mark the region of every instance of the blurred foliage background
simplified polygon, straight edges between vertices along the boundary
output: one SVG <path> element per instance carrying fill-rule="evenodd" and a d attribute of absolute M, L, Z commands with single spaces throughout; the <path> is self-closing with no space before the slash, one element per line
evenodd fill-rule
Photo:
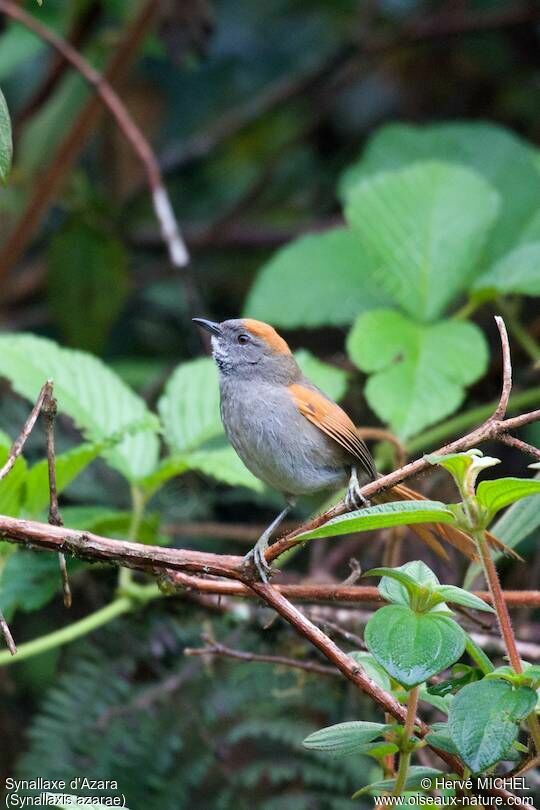
<path fill-rule="evenodd" d="M 27 416 L 28 403 L 53 368 L 61 412 L 57 439 L 64 469 L 62 506 L 65 523 L 116 536 L 222 551 L 247 550 L 280 502 L 247 474 L 225 445 L 217 415 L 215 373 L 189 320 L 195 314 L 220 319 L 246 314 L 270 321 L 285 334 L 308 373 L 330 394 L 344 402 L 358 424 L 390 427 L 411 454 L 427 451 L 485 417 L 501 383 L 494 312 L 503 312 L 510 328 L 515 364 L 514 408 L 540 406 L 540 175 L 538 97 L 540 86 L 540 11 L 537 3 L 499 0 L 258 0 L 150 0 L 137 4 L 107 0 L 45 1 L 23 7 L 68 40 L 110 79 L 156 151 L 192 259 L 185 271 L 171 270 L 153 213 L 143 170 L 116 125 L 62 60 L 19 23 L 0 18 L 0 81 L 11 115 L 16 153 L 8 185 L 0 190 L 0 429 L 3 455 Z M 234 647 L 308 658 L 312 654 L 283 626 L 255 605 L 186 596 L 146 604 L 88 636 L 0 670 L 0 776 L 117 779 L 130 807 L 175 810 L 187 807 L 335 810 L 360 805 L 348 796 L 377 769 L 369 759 L 321 762 L 299 744 L 314 728 L 357 717 L 375 719 L 375 710 L 345 683 L 257 664 L 183 658 L 184 647 L 198 645 L 202 629 Z M 72 574 L 75 603 L 70 615 L 61 607 L 55 559 L 9 548 L 1 558 L 0 600 L 18 642 L 40 637 L 102 608 L 113 596 L 117 578 L 113 570 L 74 564 Z M 372 538 L 317 543 L 288 563 L 284 577 L 338 582 L 348 576 L 348 558 L 358 555 L 364 568 L 427 554 L 409 535 L 399 547 L 384 532 Z M 0 489 L 4 513 L 44 516 L 44 434 L 34 432 L 15 482 Z M 540 555 L 536 550 L 538 497 L 499 530 L 528 559 L 527 586 L 539 583 Z M 448 563 L 430 559 L 444 582 L 463 583 L 467 563 L 455 556 Z M 517 616 L 518 636 L 535 647 L 540 641 L 530 610 Z M 526 463 L 519 453 L 497 446 L 507 472 L 521 473 Z M 331 619 L 359 633 L 366 616 L 345 609 Z M 441 499 L 454 497 L 445 478 L 433 475 L 423 489 Z M 505 586 L 524 586 L 523 566 L 504 561 Z M 391 446 L 382 442 L 375 449 L 380 470 L 396 462 Z M 305 517 L 321 503 L 301 503 L 295 518 Z M 72 350 L 91 352 L 106 363 L 108 370 Z M 157 436 L 154 413 L 158 412 L 165 435 Z M 538 442 L 534 426 L 522 438 Z"/>

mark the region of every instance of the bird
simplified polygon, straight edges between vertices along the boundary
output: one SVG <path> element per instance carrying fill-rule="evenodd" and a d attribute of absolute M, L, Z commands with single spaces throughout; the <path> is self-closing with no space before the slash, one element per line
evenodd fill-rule
<path fill-rule="evenodd" d="M 345 411 L 304 375 L 287 343 L 270 324 L 250 318 L 233 319 L 217 322 L 202 318 L 192 318 L 193 322 L 211 335 L 212 355 L 219 371 L 220 413 L 226 436 L 247 469 L 265 484 L 283 494 L 286 505 L 262 534 L 245 559 L 246 564 L 253 564 L 263 582 L 267 583 L 270 570 L 265 556 L 271 537 L 301 496 L 347 487 L 345 502 L 349 512 L 369 506 L 361 491 L 362 486 L 378 477 L 374 460 L 358 429 Z M 447 526 L 438 526 L 440 534 L 469 557 L 476 558 L 474 542 L 460 530 Z M 422 500 L 423 496 L 402 484 L 378 497 L 379 502 L 394 497 L 401 500 Z M 447 556 L 439 542 L 426 526 L 415 526 L 414 531 L 439 554 Z M 499 548 L 504 545 L 492 537 L 492 543 Z"/>

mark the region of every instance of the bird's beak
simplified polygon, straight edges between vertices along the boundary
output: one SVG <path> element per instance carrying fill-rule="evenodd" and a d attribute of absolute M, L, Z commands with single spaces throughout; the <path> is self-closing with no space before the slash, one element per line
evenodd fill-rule
<path fill-rule="evenodd" d="M 220 324 L 212 321 L 200 318 L 192 318 L 192 321 L 207 331 L 217 336 L 222 336 L 222 330 Z"/>

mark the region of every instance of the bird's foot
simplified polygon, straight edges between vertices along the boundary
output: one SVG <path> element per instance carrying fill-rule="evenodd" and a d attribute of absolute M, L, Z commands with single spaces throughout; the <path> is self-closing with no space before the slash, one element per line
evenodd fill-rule
<path fill-rule="evenodd" d="M 269 544 L 269 539 L 264 532 L 251 551 L 244 555 L 242 567 L 251 571 L 255 574 L 257 571 L 259 579 L 267 585 L 272 571 L 266 560 L 265 553 Z"/>
<path fill-rule="evenodd" d="M 345 502 L 349 511 L 359 510 L 370 506 L 370 501 L 363 496 L 355 468 L 352 469 L 352 470 L 347 493 L 345 497 Z"/>

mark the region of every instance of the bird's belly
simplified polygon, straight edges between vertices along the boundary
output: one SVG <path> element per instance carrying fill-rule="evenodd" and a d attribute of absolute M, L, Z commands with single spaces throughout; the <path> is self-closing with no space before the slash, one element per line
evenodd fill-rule
<path fill-rule="evenodd" d="M 239 396 L 237 391 L 230 397 L 222 390 L 221 412 L 226 433 L 230 442 L 245 465 L 254 475 L 273 488 L 287 495 L 307 494 L 326 489 L 336 489 L 346 484 L 348 475 L 347 467 L 341 449 L 323 433 L 298 412 L 285 388 L 282 392 L 260 391 L 254 398 L 249 391 Z"/>

